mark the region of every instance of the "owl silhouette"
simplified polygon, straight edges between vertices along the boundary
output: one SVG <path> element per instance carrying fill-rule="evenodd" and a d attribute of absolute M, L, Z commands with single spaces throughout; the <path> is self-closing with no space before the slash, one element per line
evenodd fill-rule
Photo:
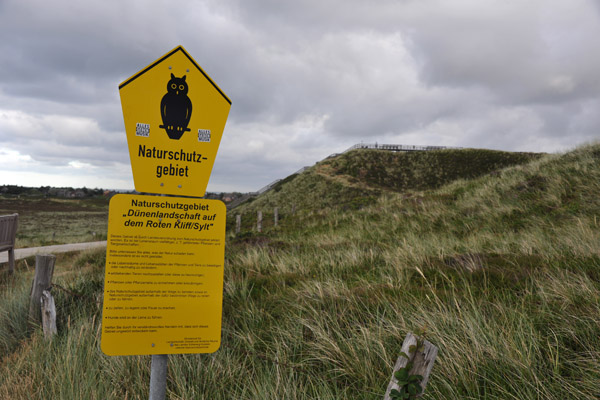
<path fill-rule="evenodd" d="M 167 84 L 167 92 L 163 97 L 161 101 L 160 108 L 163 124 L 159 127 L 165 129 L 170 139 L 178 140 L 187 131 L 191 131 L 187 127 L 191 118 L 192 110 L 192 105 L 191 101 L 187 95 L 188 91 L 188 86 L 186 82 L 186 75 L 180 78 L 176 77 L 171 72 L 171 77 Z"/>

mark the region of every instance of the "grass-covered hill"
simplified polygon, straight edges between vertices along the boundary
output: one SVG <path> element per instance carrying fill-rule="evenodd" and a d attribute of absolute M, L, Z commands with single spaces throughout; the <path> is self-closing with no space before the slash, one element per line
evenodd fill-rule
<path fill-rule="evenodd" d="M 600 394 L 600 143 L 557 155 L 536 155 L 504 164 L 486 163 L 490 169 L 460 176 L 453 172 L 443 179 L 438 166 L 434 184 L 420 185 L 429 178 L 406 178 L 406 186 L 391 187 L 383 184 L 392 169 L 403 170 L 402 162 L 385 164 L 386 173 L 369 177 L 341 159 L 327 159 L 306 173 L 287 179 L 275 190 L 244 206 L 246 214 L 296 200 L 296 213 L 286 212 L 277 227 L 267 226 L 261 234 L 248 227 L 239 234 L 229 231 L 226 252 L 222 346 L 214 355 L 169 357 L 168 399 L 382 399 L 406 332 L 421 334 L 440 349 L 423 399 L 520 399 L 593 400 Z M 51 344 L 45 343 L 39 331 L 28 332 L 24 318 L 31 275 L 24 264 L 19 264 L 17 277 L 0 281 L 0 399 L 147 399 L 150 357 L 106 357 L 99 351 L 100 312 L 93 301 L 102 288 L 103 254 L 95 253 L 58 260 L 54 281 L 85 298 L 58 292 L 59 335 Z M 363 152 L 345 155 L 360 159 L 390 156 Z M 423 166 L 437 165 L 432 161 L 420 160 Z"/>
<path fill-rule="evenodd" d="M 235 214 L 253 214 L 260 209 L 271 218 L 274 207 L 278 207 L 281 216 L 302 210 L 311 212 L 325 209 L 338 209 L 355 210 L 374 203 L 383 194 L 391 191 L 401 193 L 409 191 L 433 189 L 460 179 L 470 179 L 489 174 L 497 174 L 504 168 L 515 165 L 524 164 L 542 157 L 542 153 L 521 153 L 476 149 L 448 149 L 433 151 L 395 152 L 376 150 L 355 150 L 323 160 L 301 174 L 293 174 L 278 182 L 272 190 L 243 204 L 230 212 L 230 224 Z M 247 218 L 244 225 L 248 230 L 251 226 Z"/>

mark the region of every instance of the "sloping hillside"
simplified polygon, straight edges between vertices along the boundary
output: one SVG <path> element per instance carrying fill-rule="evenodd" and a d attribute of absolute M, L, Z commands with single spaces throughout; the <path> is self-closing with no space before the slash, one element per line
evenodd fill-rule
<path fill-rule="evenodd" d="M 339 209 L 355 210 L 374 203 L 383 193 L 433 189 L 458 179 L 470 179 L 490 173 L 497 173 L 504 168 L 529 162 L 544 156 L 539 153 L 517 153 L 476 149 L 462 149 L 458 150 L 446 150 L 410 152 L 393 152 L 377 150 L 356 150 L 324 160 L 302 173 L 289 176 L 281 181 L 270 191 L 230 211 L 230 225 L 234 214 L 253 214 L 260 209 L 266 214 L 265 221 L 270 219 L 274 207 L 278 207 L 282 216 L 303 210 Z M 245 227 L 251 228 L 246 218 Z"/>
<path fill-rule="evenodd" d="M 357 150 L 325 161 L 319 164 L 317 171 L 325 175 L 338 177 L 352 185 L 363 185 L 401 192 L 414 189 L 423 190 L 436 188 L 458 179 L 470 179 L 503 169 L 509 166 L 527 163 L 542 156 L 540 153 L 532 153 L 508 152 L 478 149 L 449 149 L 445 150 L 406 152 L 395 152 L 372 150 Z"/>

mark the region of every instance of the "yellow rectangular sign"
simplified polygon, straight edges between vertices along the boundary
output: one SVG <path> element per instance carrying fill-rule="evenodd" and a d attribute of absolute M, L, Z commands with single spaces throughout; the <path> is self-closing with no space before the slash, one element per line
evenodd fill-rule
<path fill-rule="evenodd" d="M 222 303 L 226 215 L 226 207 L 221 201 L 200 199 L 118 194 L 110 200 L 102 327 L 101 349 L 107 355 L 178 354 L 185 353 L 211 353 L 219 349 L 221 337 Z"/>

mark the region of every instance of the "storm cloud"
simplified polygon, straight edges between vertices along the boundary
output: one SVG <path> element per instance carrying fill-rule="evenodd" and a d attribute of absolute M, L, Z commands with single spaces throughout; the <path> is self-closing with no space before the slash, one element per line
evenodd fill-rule
<path fill-rule="evenodd" d="M 442 0 L 321 1 L 230 0 L 214 1 L 96 1 L 82 2 L 22 0 L 0 0 L 0 175 L 4 184 L 133 188 L 117 85 L 177 45 L 183 45 L 233 102 L 208 189 L 214 191 L 250 191 L 357 143 L 365 142 L 493 148 L 514 151 L 562 151 L 598 138 L 600 123 L 600 53 L 597 39 L 600 35 L 600 7 L 596 1 L 539 0 L 504 2 L 489 0 Z"/>

